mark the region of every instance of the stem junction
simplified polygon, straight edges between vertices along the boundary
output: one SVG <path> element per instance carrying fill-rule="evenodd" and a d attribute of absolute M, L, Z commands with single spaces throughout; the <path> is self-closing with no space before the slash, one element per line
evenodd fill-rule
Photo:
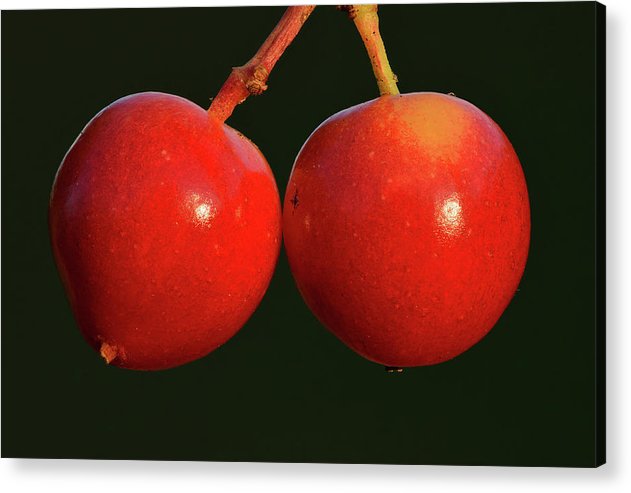
<path fill-rule="evenodd" d="M 259 95 L 267 89 L 267 80 L 273 68 L 280 57 L 296 36 L 314 9 L 315 5 L 289 6 L 283 16 L 257 52 L 245 65 L 234 68 L 217 95 L 212 101 L 208 113 L 223 122 L 231 115 L 235 107 L 252 94 Z"/>

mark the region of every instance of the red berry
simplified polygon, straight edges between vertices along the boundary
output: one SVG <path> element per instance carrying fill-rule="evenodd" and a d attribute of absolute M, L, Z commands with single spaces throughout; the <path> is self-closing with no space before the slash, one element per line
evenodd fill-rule
<path fill-rule="evenodd" d="M 230 339 L 250 317 L 265 293 L 278 256 L 280 233 L 280 202 L 272 172 L 259 150 L 240 133 L 209 116 L 205 110 L 182 98 L 159 93 L 142 93 L 120 99 L 94 117 L 67 153 L 60 167 L 52 190 L 49 219 L 52 244 L 57 264 L 79 327 L 88 342 L 110 363 L 125 368 L 149 370 L 169 368 L 200 358 Z"/>
<path fill-rule="evenodd" d="M 294 165 L 284 201 L 284 237 L 289 262 L 300 292 L 316 316 L 341 340 L 364 357 L 387 366 L 405 367 L 435 364 L 457 356 L 479 341 L 495 324 L 514 295 L 525 266 L 529 246 L 530 222 L 528 195 L 522 168 L 510 143 L 498 125 L 472 104 L 453 96 L 431 93 L 419 93 L 396 96 L 384 96 L 338 113 L 324 122 L 307 140 Z"/>

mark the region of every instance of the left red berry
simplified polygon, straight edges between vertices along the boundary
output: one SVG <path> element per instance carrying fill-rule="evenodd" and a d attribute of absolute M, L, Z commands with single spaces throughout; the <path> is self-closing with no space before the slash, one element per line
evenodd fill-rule
<path fill-rule="evenodd" d="M 51 194 L 49 216 L 51 240 L 56 262 L 80 330 L 91 346 L 110 364 L 130 369 L 155 370 L 177 366 L 203 357 L 231 338 L 254 312 L 268 287 L 278 256 L 281 233 L 280 201 L 274 177 L 263 155 L 254 144 L 237 131 L 209 115 L 206 110 L 183 98 L 160 93 L 141 93 L 122 98 L 103 110 L 91 120 L 67 153 L 57 173 Z"/>

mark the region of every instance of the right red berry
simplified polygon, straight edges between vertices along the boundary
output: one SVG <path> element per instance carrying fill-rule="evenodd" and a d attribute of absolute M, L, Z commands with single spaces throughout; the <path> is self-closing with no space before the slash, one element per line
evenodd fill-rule
<path fill-rule="evenodd" d="M 308 139 L 296 159 L 284 199 L 283 228 L 288 259 L 298 287 L 308 306 L 325 326 L 353 350 L 368 359 L 387 366 L 404 367 L 430 365 L 446 361 L 466 351 L 488 333 L 511 301 L 524 271 L 529 248 L 530 220 L 528 193 L 522 167 L 511 144 L 496 122 L 472 104 L 451 95 L 428 92 L 386 96 L 344 110 L 326 120 Z"/>

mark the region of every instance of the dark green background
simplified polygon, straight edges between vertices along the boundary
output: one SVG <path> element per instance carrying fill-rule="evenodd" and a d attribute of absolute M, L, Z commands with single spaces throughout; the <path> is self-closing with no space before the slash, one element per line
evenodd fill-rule
<path fill-rule="evenodd" d="M 596 310 L 596 4 L 575 3 L 385 6 L 380 10 L 382 31 L 402 92 L 425 90 L 453 92 L 477 105 L 495 119 L 509 136 L 521 160 L 529 187 L 532 212 L 532 248 L 520 290 L 494 329 L 481 343 L 448 363 L 392 374 L 356 355 L 323 328 L 305 306 L 294 284 L 283 252 L 264 302 L 237 336 L 206 358 L 173 370 L 150 373 L 107 367 L 82 339 L 74 323 L 51 255 L 47 227 L 48 196 L 56 169 L 78 133 L 95 113 L 121 96 L 150 89 L 177 94 L 206 107 L 232 67 L 248 60 L 281 16 L 283 8 L 182 9 L 2 12 L 2 454 L 9 457 L 172 459 L 194 460 L 592 466 L 602 461 L 603 434 L 597 437 L 596 376 Z M 237 108 L 229 123 L 253 140 L 267 157 L 283 194 L 294 158 L 311 131 L 330 114 L 377 96 L 376 86 L 360 39 L 345 15 L 330 7 L 319 7 L 278 64 L 269 81 L 269 91 Z"/>

